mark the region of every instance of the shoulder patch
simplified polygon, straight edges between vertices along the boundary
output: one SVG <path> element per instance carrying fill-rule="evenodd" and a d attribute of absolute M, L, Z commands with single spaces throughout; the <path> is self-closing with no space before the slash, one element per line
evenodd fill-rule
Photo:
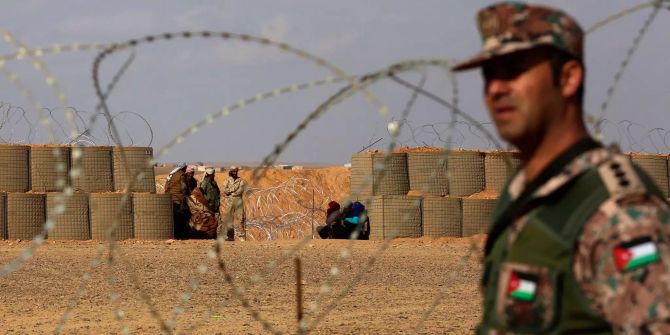
<path fill-rule="evenodd" d="M 645 187 L 636 172 L 631 162 L 626 156 L 620 155 L 614 155 L 613 157 L 602 164 L 598 167 L 598 171 L 609 193 L 616 197 L 645 191 Z"/>
<path fill-rule="evenodd" d="M 614 258 L 619 271 L 626 272 L 642 267 L 650 263 L 657 262 L 659 259 L 658 249 L 655 242 L 651 238 L 650 236 L 644 236 L 628 242 L 622 243 L 615 247 L 614 252 Z"/>

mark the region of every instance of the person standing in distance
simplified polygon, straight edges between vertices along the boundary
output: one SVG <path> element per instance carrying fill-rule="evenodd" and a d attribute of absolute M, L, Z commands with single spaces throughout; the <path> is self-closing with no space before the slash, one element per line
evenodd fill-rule
<path fill-rule="evenodd" d="M 607 149 L 590 137 L 583 120 L 583 103 L 585 68 L 583 60 L 583 31 L 574 19 L 560 10 L 517 2 L 502 2 L 480 10 L 477 17 L 484 50 L 454 67 L 455 72 L 480 67 L 484 81 L 484 100 L 499 135 L 519 149 L 523 167 L 507 182 L 496 207 L 485 248 L 483 317 L 476 331 L 481 334 L 670 334 L 670 209 L 660 190 L 643 171 L 615 149 Z"/>
<path fill-rule="evenodd" d="M 229 176 L 224 186 L 224 192 L 226 203 L 225 225 L 227 230 L 227 236 L 226 240 L 230 241 L 234 241 L 235 235 L 234 227 L 238 226 L 240 230 L 240 234 L 239 241 L 246 241 L 245 212 L 244 210 L 243 195 L 246 190 L 246 183 L 242 178 L 238 176 L 239 168 L 235 166 L 231 166 L 229 172 Z"/>

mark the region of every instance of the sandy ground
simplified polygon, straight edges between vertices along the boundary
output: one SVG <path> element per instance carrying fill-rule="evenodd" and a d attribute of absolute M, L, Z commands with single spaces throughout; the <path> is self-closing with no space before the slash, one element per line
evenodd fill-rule
<path fill-rule="evenodd" d="M 103 265 L 91 269 L 91 263 L 102 243 L 93 241 L 47 241 L 28 262 L 14 272 L 0 279 L 0 334 L 29 334 L 53 332 L 71 303 L 76 303 L 62 329 L 63 334 L 116 334 L 126 325 L 130 333 L 155 334 L 160 332 L 160 323 L 151 313 L 140 292 L 147 293 L 158 315 L 165 320 L 169 319 L 193 279 L 198 278 L 200 283 L 177 319 L 176 332 L 181 333 L 208 334 L 264 334 L 269 333 L 238 300 L 214 261 L 206 258 L 213 241 L 201 240 L 177 241 L 173 242 L 128 240 L 119 243 L 116 261 L 111 268 L 103 259 Z M 338 240 L 310 240 L 296 249 L 303 266 L 304 305 L 307 312 L 311 303 L 318 301 L 322 308 L 334 302 L 334 309 L 309 331 L 315 334 L 372 334 L 411 333 L 436 299 L 444 295 L 417 333 L 424 334 L 466 334 L 472 332 L 481 312 L 478 285 L 480 270 L 479 255 L 469 251 L 473 241 L 481 246 L 483 238 L 472 239 L 444 238 L 397 239 L 378 257 L 373 257 L 383 245 L 383 241 L 354 241 L 350 250 L 352 256 L 340 261 L 340 256 L 350 241 Z M 234 282 L 246 286 L 245 295 L 252 309 L 276 331 L 284 333 L 296 333 L 296 279 L 294 258 L 284 256 L 300 242 L 286 240 L 255 242 L 226 242 L 221 256 Z M 28 242 L 0 241 L 0 263 L 5 264 L 27 246 Z M 331 277 L 333 266 L 339 270 L 333 292 L 321 296 L 319 292 Z M 264 269 L 274 261 L 279 265 L 254 285 L 250 279 L 253 274 Z M 124 322 L 115 320 L 116 304 L 111 301 L 112 293 L 118 293 Z M 352 282 L 356 285 L 338 301 L 335 297 L 343 284 Z M 198 264 L 208 264 L 208 270 L 203 276 L 198 276 Z M 307 323 L 312 323 L 314 314 L 307 313 Z M 82 282 L 85 272 L 90 272 L 90 280 Z M 360 272 L 365 273 L 360 280 L 354 280 Z"/>

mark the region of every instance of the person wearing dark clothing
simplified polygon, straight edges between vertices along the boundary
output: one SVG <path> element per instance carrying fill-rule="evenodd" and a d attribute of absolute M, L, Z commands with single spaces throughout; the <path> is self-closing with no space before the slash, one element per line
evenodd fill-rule
<path fill-rule="evenodd" d="M 201 182 L 200 187 L 208 204 L 210 210 L 218 214 L 220 205 L 220 190 L 215 180 L 215 170 L 210 168 L 205 171 L 205 174 Z"/>
<path fill-rule="evenodd" d="M 341 220 L 340 205 L 336 201 L 332 201 L 328 203 L 328 208 L 326 211 L 326 221 L 325 225 L 318 227 L 317 231 L 319 235 L 322 239 L 326 239 L 333 238 L 335 229 L 342 226 Z"/>
<path fill-rule="evenodd" d="M 165 193 L 170 194 L 173 205 L 174 231 L 175 238 L 183 239 L 188 237 L 188 223 L 190 216 L 190 212 L 187 203 L 187 198 L 190 194 L 190 190 L 188 185 L 187 166 L 185 163 L 179 163 L 167 176 L 165 187 Z"/>
<path fill-rule="evenodd" d="M 186 193 L 188 197 L 198 185 L 197 186 L 197 181 L 194 176 L 196 167 L 192 165 L 188 165 L 185 172 L 186 180 L 185 182 L 186 186 Z"/>
<path fill-rule="evenodd" d="M 190 238 L 212 238 L 216 236 L 216 232 L 219 225 L 220 217 L 219 213 L 220 199 L 220 193 L 219 188 L 214 178 L 214 169 L 209 168 L 205 171 L 200 186 L 194 189 L 189 197 L 189 205 L 191 216 L 189 223 L 190 229 Z"/>
<path fill-rule="evenodd" d="M 364 205 L 357 201 L 352 204 L 351 209 L 343 218 L 343 222 L 346 234 L 348 239 L 354 232 L 358 231 L 357 239 L 361 240 L 365 240 L 369 239 L 369 219 Z"/>

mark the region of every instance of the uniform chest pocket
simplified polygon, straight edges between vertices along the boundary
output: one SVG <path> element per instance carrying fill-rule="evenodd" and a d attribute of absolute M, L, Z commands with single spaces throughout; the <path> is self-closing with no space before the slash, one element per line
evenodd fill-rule
<path fill-rule="evenodd" d="M 560 277 L 558 272 L 546 267 L 510 262 L 506 262 L 501 266 L 496 295 L 496 315 L 500 323 L 513 332 L 537 334 L 550 330 L 558 322 L 559 304 L 558 294 L 560 290 Z"/>

